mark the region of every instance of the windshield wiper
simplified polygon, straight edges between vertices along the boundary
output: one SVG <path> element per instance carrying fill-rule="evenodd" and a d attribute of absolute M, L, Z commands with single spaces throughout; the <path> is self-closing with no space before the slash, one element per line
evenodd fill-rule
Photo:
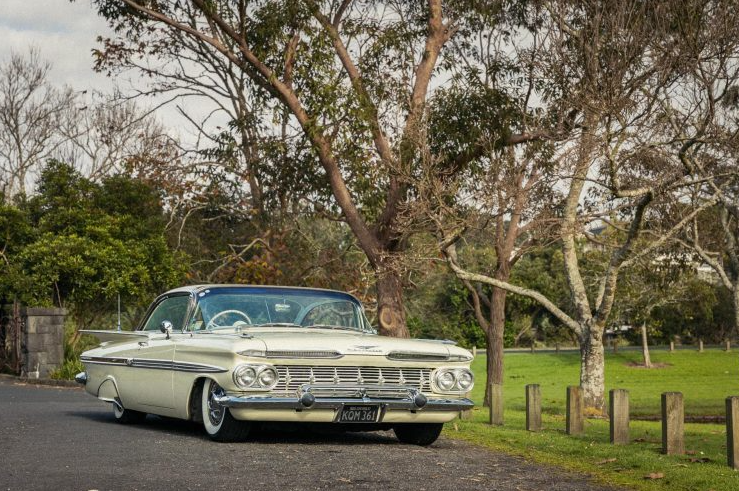
<path fill-rule="evenodd" d="M 331 325 L 325 324 L 313 324 L 315 325 L 304 326 L 307 328 L 334 329 L 332 330 L 346 330 L 359 331 L 358 329 L 346 326 Z"/>
<path fill-rule="evenodd" d="M 247 326 L 249 327 L 304 327 L 299 324 L 287 322 L 269 322 L 265 323 L 252 325 Z"/>

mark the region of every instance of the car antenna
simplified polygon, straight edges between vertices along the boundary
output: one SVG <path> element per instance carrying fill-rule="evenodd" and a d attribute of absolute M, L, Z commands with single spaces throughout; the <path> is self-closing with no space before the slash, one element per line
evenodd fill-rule
<path fill-rule="evenodd" d="M 118 300 L 117 323 L 117 331 L 121 331 L 121 308 L 120 293 L 118 293 Z"/>

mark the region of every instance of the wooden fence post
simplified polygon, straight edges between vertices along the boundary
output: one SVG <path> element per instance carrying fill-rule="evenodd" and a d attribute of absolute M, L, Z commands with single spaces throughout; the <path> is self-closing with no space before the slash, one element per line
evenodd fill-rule
<path fill-rule="evenodd" d="M 477 354 L 477 347 L 475 346 L 472 347 L 472 352 L 473 358 L 476 358 Z"/>
<path fill-rule="evenodd" d="M 731 350 L 731 341 L 727 339 L 725 342 L 725 350 L 726 352 L 730 352 Z"/>
<path fill-rule="evenodd" d="M 701 352 L 705 351 L 704 350 L 703 344 L 703 340 L 701 339 L 699 339 L 698 347 L 698 351 Z"/>
<path fill-rule="evenodd" d="M 739 469 L 739 397 L 735 396 L 726 398 L 726 422 L 727 444 L 727 455 L 728 465 L 735 469 Z"/>
<path fill-rule="evenodd" d="M 669 455 L 680 455 L 684 453 L 684 417 L 683 394 L 679 392 L 669 392 L 661 394 L 662 428 L 662 441 L 663 453 Z"/>
<path fill-rule="evenodd" d="M 675 346 L 674 341 L 670 341 L 669 350 L 670 352 L 674 352 L 675 348 Z"/>
<path fill-rule="evenodd" d="M 622 389 L 613 389 L 609 391 L 609 406 L 610 428 L 610 442 L 613 444 L 624 445 L 629 443 L 629 395 L 628 390 Z"/>
<path fill-rule="evenodd" d="M 504 423 L 503 384 L 490 383 L 491 391 L 490 412 L 489 423 L 492 425 L 503 425 Z"/>
<path fill-rule="evenodd" d="M 555 346 L 555 351 L 558 355 L 560 351 L 560 347 L 559 343 L 556 343 Z"/>
<path fill-rule="evenodd" d="M 583 433 L 584 427 L 584 407 L 581 389 L 579 386 L 569 386 L 567 389 L 566 416 L 566 433 L 570 435 L 574 435 Z"/>
<path fill-rule="evenodd" d="M 526 392 L 526 430 L 534 432 L 540 431 L 542 426 L 541 415 L 541 396 L 539 384 L 530 384 L 525 386 Z"/>

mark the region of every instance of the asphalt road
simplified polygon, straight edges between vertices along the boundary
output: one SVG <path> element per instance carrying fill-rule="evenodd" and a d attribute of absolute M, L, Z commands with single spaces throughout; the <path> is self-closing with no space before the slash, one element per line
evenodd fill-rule
<path fill-rule="evenodd" d="M 492 452 L 451 439 L 441 439 L 427 449 L 401 444 L 389 433 L 367 433 L 331 435 L 308 432 L 286 432 L 273 429 L 260 431 L 245 443 L 221 444 L 208 441 L 198 425 L 149 416 L 145 424 L 125 427 L 114 422 L 111 408 L 77 389 L 23 385 L 0 379 L 0 490 L 170 490 L 222 489 L 267 491 L 331 489 L 438 490 L 605 490 L 584 477 L 529 463 L 518 458 Z"/>

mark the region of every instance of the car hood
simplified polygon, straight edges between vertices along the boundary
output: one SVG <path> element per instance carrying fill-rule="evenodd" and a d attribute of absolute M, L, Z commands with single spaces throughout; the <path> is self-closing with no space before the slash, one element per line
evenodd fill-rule
<path fill-rule="evenodd" d="M 335 351 L 342 355 L 385 356 L 394 352 L 423 354 L 445 356 L 452 354 L 469 354 L 466 350 L 441 341 L 431 340 L 403 339 L 363 333 L 331 330 L 313 329 L 309 330 L 263 331 L 257 330 L 248 332 L 253 340 L 263 342 L 266 352 L 282 352 L 286 353 L 298 351 Z"/>

